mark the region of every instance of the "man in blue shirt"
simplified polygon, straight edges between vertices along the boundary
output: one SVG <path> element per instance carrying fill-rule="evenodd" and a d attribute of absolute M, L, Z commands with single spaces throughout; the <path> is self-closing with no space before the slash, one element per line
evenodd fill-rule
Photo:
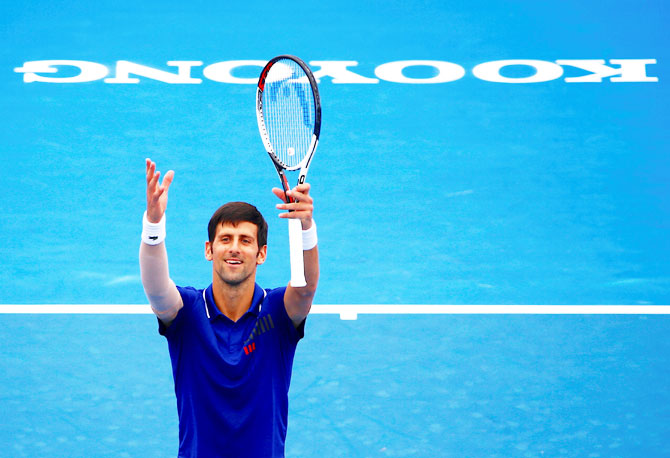
<path fill-rule="evenodd" d="M 165 238 L 165 212 L 169 187 L 174 177 L 172 170 L 166 174 L 161 185 L 155 163 L 146 159 L 147 209 L 144 217 L 140 258 L 142 282 L 153 311 L 159 319 L 159 332 L 167 338 L 172 365 L 179 419 L 179 457 L 283 457 L 288 415 L 288 393 L 294 354 L 298 341 L 303 337 L 305 320 L 311 307 L 319 276 L 316 228 L 312 218 L 313 206 L 309 184 L 300 185 L 289 192 L 296 203 L 284 203 L 284 191 L 274 187 L 273 192 L 282 202 L 276 208 L 287 211 L 279 217 L 300 219 L 303 229 L 303 253 L 307 286 L 299 288 L 288 286 L 265 291 L 255 283 L 256 268 L 265 262 L 267 254 L 267 224 L 256 208 L 241 202 L 228 203 L 215 212 L 208 225 L 209 240 L 205 243 L 205 256 L 212 264 L 212 284 L 204 289 L 176 286 L 169 276 Z"/>

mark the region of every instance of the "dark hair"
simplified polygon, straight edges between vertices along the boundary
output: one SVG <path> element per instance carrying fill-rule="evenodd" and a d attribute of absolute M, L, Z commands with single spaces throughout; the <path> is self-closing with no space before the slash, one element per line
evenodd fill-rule
<path fill-rule="evenodd" d="M 220 207 L 212 216 L 208 225 L 208 233 L 210 244 L 214 241 L 216 234 L 217 227 L 221 224 L 231 224 L 235 226 L 240 222 L 249 222 L 257 226 L 257 240 L 259 249 L 267 244 L 268 225 L 264 218 L 255 206 L 249 204 L 244 202 L 230 202 Z"/>

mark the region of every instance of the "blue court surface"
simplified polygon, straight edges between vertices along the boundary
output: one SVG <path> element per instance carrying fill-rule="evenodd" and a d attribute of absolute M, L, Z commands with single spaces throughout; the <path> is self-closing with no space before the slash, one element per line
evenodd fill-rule
<path fill-rule="evenodd" d="M 151 157 L 162 171 L 175 170 L 167 216 L 171 276 L 177 284 L 204 287 L 211 282 L 211 266 L 204 258 L 207 220 L 220 204 L 236 199 L 255 203 L 270 222 L 269 259 L 259 270 L 258 282 L 268 289 L 288 282 L 288 237 L 270 189 L 279 183 L 258 135 L 254 108 L 255 82 L 263 62 L 279 54 L 294 54 L 309 62 L 319 79 L 323 111 L 321 138 L 309 175 L 319 228 L 321 280 L 314 310 L 296 356 L 291 389 L 287 457 L 670 457 L 670 241 L 669 34 L 670 8 L 665 1 L 490 1 L 194 2 L 105 0 L 97 2 L 3 2 L 0 8 L 1 67 L 0 194 L 0 457 L 164 457 L 177 455 L 177 412 L 166 342 L 158 335 L 156 320 L 147 312 L 137 260 L 145 198 L 144 157 Z M 443 307 L 481 307 L 496 313 L 453 314 Z M 595 305 L 613 313 L 595 314 L 568 307 Z M 550 306 L 565 306 L 568 314 L 540 313 Z M 528 313 L 510 313 L 518 305 L 532 307 Z M 442 313 L 413 314 L 430 306 Z"/>

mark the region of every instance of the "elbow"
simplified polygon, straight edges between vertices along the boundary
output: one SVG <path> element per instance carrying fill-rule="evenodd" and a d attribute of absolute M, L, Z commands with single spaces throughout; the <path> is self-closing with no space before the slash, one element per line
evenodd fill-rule
<path fill-rule="evenodd" d="M 318 273 L 316 276 L 308 277 L 306 286 L 302 287 L 295 288 L 296 292 L 304 299 L 311 299 L 315 296 L 317 288 L 318 282 Z"/>
<path fill-rule="evenodd" d="M 304 287 L 299 288 L 295 288 L 296 291 L 302 299 L 313 299 L 316 293 L 316 284 L 312 285 L 309 284 Z"/>

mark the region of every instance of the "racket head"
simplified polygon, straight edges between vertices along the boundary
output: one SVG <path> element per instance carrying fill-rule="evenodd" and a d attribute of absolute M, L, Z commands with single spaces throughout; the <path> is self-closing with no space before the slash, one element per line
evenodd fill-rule
<path fill-rule="evenodd" d="M 305 170 L 317 145 L 321 126 L 321 105 L 316 81 L 307 64 L 297 57 L 289 55 L 281 55 L 270 60 L 263 69 L 258 81 L 256 110 L 259 131 L 266 150 L 276 164 L 287 170 Z"/>

